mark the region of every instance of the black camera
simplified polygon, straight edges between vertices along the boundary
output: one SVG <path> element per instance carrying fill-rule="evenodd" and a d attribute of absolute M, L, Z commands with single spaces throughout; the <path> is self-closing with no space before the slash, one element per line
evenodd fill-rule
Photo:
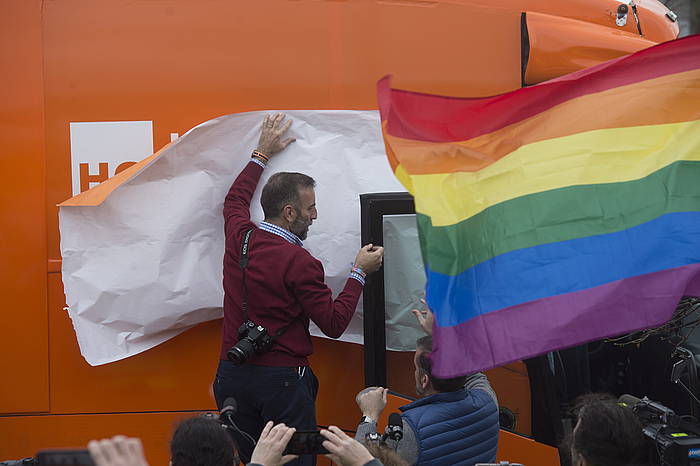
<path fill-rule="evenodd" d="M 266 352 L 272 346 L 273 340 L 264 327 L 256 324 L 248 319 L 238 330 L 238 336 L 239 340 L 227 353 L 228 358 L 234 365 L 239 366 L 245 363 L 256 354 L 260 354 Z"/>
<path fill-rule="evenodd" d="M 663 466 L 700 466 L 700 426 L 693 422 L 688 421 L 685 417 L 675 414 L 673 410 L 657 402 L 652 401 L 647 398 L 640 399 L 630 395 L 622 395 L 618 401 L 621 406 L 632 409 L 642 423 L 643 431 L 650 445 L 650 453 L 654 463 Z"/>

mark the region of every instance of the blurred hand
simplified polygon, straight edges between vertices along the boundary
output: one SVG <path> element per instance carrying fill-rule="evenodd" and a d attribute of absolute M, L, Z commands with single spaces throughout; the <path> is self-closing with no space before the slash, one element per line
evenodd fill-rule
<path fill-rule="evenodd" d="M 371 243 L 361 248 L 356 258 L 354 266 L 362 269 L 365 273 L 369 274 L 377 271 L 381 267 L 384 253 L 384 248 L 379 246 L 375 247 Z"/>
<path fill-rule="evenodd" d="M 266 115 L 262 124 L 262 130 L 258 145 L 256 150 L 269 157 L 278 152 L 286 148 L 290 143 L 296 140 L 293 138 L 288 138 L 282 141 L 282 137 L 292 124 L 292 120 L 288 120 L 285 124 L 282 123 L 285 117 L 283 113 L 277 113 L 272 116 Z"/>
<path fill-rule="evenodd" d="M 128 438 L 124 436 L 116 436 L 111 439 L 93 440 L 88 443 L 88 450 L 96 466 L 148 466 L 140 439 L 136 438 Z"/>
<path fill-rule="evenodd" d="M 354 439 L 345 434 L 342 430 L 335 426 L 329 426 L 328 430 L 324 429 L 320 432 L 327 440 L 323 441 L 323 445 L 330 453 L 324 456 L 329 458 L 334 462 L 342 466 L 361 466 L 374 459 L 373 457 L 365 447 Z"/>
<path fill-rule="evenodd" d="M 252 455 L 250 462 L 260 464 L 266 466 L 277 466 L 282 465 L 297 458 L 297 455 L 287 455 L 281 456 L 283 452 L 296 429 L 287 426 L 283 423 L 278 424 L 273 427 L 273 422 L 269 421 L 265 426 L 260 436 Z"/>
<path fill-rule="evenodd" d="M 420 299 L 426 309 L 422 310 L 413 309 L 412 312 L 415 316 L 420 326 L 428 335 L 432 335 L 432 332 L 435 319 L 433 312 L 428 308 L 425 299 Z"/>
<path fill-rule="evenodd" d="M 377 422 L 379 417 L 381 414 L 387 403 L 387 397 L 388 389 L 381 387 L 370 387 L 360 391 L 356 397 L 357 404 L 363 415 L 368 417 Z"/>

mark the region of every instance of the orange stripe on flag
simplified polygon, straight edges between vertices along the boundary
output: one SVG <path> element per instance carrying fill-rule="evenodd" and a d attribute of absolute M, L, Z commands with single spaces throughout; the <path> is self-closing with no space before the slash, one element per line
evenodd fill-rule
<path fill-rule="evenodd" d="M 496 162 L 522 146 L 537 142 L 595 130 L 677 123 L 700 119 L 700 70 L 693 70 L 633 84 L 573 99 L 527 119 L 488 134 L 482 135 L 466 141 L 437 143 L 400 138 L 387 133 L 384 121 L 384 136 L 393 153 L 390 159 L 393 168 L 396 159 L 409 174 L 430 174 L 478 171 Z"/>

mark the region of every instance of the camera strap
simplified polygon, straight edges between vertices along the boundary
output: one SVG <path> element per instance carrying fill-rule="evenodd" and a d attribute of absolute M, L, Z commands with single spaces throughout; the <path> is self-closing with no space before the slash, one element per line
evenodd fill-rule
<path fill-rule="evenodd" d="M 250 229 L 244 234 L 241 251 L 240 255 L 239 264 L 242 270 L 242 283 L 243 289 L 242 304 L 242 308 L 244 316 L 245 321 L 249 321 L 248 310 L 247 294 L 246 277 L 246 270 L 248 262 L 248 255 L 249 243 L 250 239 L 253 229 Z"/>
<path fill-rule="evenodd" d="M 239 264 L 242 270 L 242 286 L 243 288 L 242 305 L 245 322 L 250 320 L 248 313 L 247 287 L 246 280 L 246 271 L 249 260 L 249 255 L 248 257 L 250 239 L 253 231 L 253 229 L 249 229 L 245 233 L 243 238 L 239 262 Z M 290 324 L 280 329 L 276 334 L 271 336 L 273 341 L 280 337 L 288 330 L 291 325 L 291 321 Z"/>

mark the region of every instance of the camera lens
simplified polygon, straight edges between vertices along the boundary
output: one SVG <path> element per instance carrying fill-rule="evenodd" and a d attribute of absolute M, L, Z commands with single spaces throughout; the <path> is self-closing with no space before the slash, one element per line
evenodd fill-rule
<path fill-rule="evenodd" d="M 255 351 L 251 339 L 247 338 L 242 339 L 227 352 L 227 356 L 230 361 L 237 366 L 244 364 L 247 360 L 255 354 Z"/>

